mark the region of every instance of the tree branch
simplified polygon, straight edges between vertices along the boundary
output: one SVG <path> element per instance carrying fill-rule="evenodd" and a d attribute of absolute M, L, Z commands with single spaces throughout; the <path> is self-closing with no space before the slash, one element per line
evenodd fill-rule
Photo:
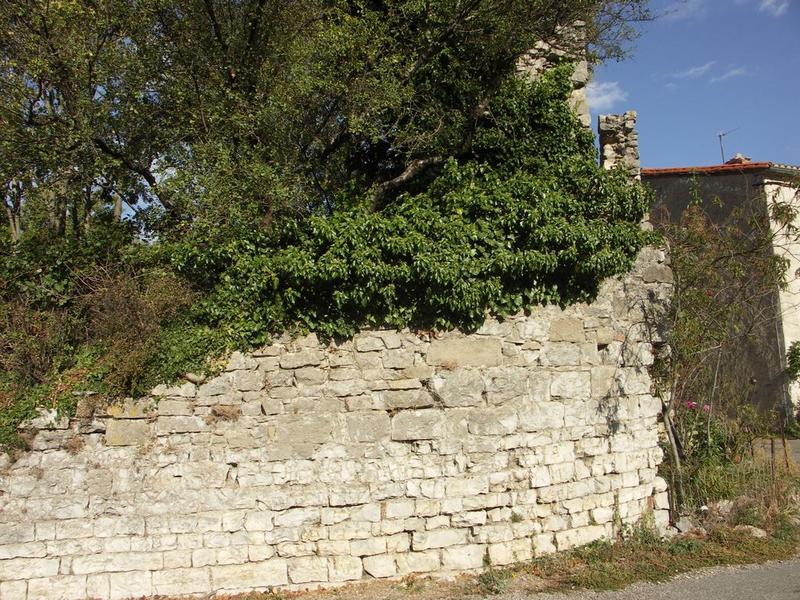
<path fill-rule="evenodd" d="M 95 137 L 93 140 L 94 145 L 104 153 L 118 160 L 129 170 L 139 175 L 145 180 L 156 195 L 161 203 L 167 211 L 173 213 L 176 211 L 176 207 L 170 200 L 165 197 L 165 193 L 159 189 L 158 181 L 151 171 L 147 167 L 137 164 L 131 160 L 122 153 L 110 146 L 106 141 L 99 137 Z"/>
<path fill-rule="evenodd" d="M 377 210 L 383 197 L 390 191 L 399 187 L 409 182 L 427 168 L 438 165 L 443 163 L 445 159 L 441 156 L 433 156 L 423 159 L 417 159 L 412 161 L 401 174 L 390 180 L 383 182 L 376 188 L 373 198 L 373 208 Z"/>

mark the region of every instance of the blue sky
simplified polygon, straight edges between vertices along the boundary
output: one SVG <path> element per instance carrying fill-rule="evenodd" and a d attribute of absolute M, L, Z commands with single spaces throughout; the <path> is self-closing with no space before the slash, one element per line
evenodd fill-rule
<path fill-rule="evenodd" d="M 718 132 L 733 130 L 723 140 L 726 160 L 738 151 L 758 161 L 800 164 L 800 0 L 652 0 L 652 11 L 663 16 L 641 26 L 642 35 L 635 43 L 631 57 L 620 63 L 609 63 L 597 67 L 589 96 L 594 121 L 598 114 L 637 110 L 642 166 L 659 167 L 717 164 L 721 162 Z"/>

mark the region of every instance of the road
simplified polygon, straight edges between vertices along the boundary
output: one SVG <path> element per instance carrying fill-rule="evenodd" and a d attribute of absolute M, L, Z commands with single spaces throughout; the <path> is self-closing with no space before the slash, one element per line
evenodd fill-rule
<path fill-rule="evenodd" d="M 582 592 L 551 594 L 537 594 L 525 596 L 510 596 L 507 600 L 800 600 L 800 558 L 793 560 L 740 567 L 714 567 L 683 574 L 666 583 L 660 584 L 637 584 L 618 592 Z"/>

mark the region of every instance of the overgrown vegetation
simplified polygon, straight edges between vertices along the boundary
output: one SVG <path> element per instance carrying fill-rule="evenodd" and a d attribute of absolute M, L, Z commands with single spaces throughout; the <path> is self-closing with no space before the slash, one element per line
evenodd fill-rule
<path fill-rule="evenodd" d="M 797 551 L 798 533 L 795 527 L 783 529 L 780 536 L 766 539 L 753 537 L 748 532 L 725 527 L 717 527 L 707 538 L 683 537 L 665 540 L 648 532 L 639 532 L 623 542 L 613 544 L 607 541 L 596 542 L 585 547 L 560 555 L 538 560 L 530 567 L 533 573 L 546 579 L 552 589 L 566 589 L 581 588 L 597 590 L 611 590 L 620 589 L 638 581 L 663 582 L 681 573 L 704 567 L 723 565 L 736 565 L 793 558 Z"/>
<path fill-rule="evenodd" d="M 583 30 L 599 55 L 617 55 L 630 32 L 629 21 L 647 17 L 642 0 L 558 3 L 512 0 L 505 2 L 251 2 L 164 0 L 51 1 L 21 0 L 2 4 L 0 164 L 8 226 L 0 236 L 0 403 L 0 446 L 16 444 L 15 425 L 38 405 L 69 408 L 81 394 L 134 395 L 189 371 L 209 370 L 208 358 L 262 343 L 274 332 L 311 329 L 328 336 L 347 335 L 364 325 L 475 328 L 488 310 L 500 316 L 539 303 L 565 303 L 591 298 L 602 278 L 625 271 L 645 239 L 637 224 L 646 209 L 646 194 L 619 172 L 605 173 L 597 165 L 592 139 L 568 108 L 570 65 L 565 63 L 534 86 L 514 77 L 515 63 L 523 52 L 581 18 L 589 24 Z"/>
<path fill-rule="evenodd" d="M 721 198 L 702 198 L 695 187 L 688 207 L 678 219 L 662 214 L 657 221 L 669 248 L 676 285 L 668 320 L 667 350 L 657 359 L 654 371 L 660 393 L 665 400 L 664 418 L 670 443 L 663 469 L 669 481 L 676 508 L 693 509 L 717 499 L 736 497 L 763 483 L 764 471 L 752 463 L 755 439 L 783 433 L 796 419 L 785 407 L 785 380 L 780 372 L 773 381 L 758 380 L 783 360 L 776 336 L 777 292 L 784 284 L 787 266 L 785 259 L 772 250 L 782 240 L 795 238 L 793 209 L 760 196 L 738 206 L 726 205 Z"/>

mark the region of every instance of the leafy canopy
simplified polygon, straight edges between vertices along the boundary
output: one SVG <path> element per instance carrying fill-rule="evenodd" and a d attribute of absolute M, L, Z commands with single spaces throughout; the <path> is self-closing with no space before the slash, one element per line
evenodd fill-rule
<path fill-rule="evenodd" d="M 622 173 L 600 170 L 591 137 L 568 107 L 571 67 L 567 62 L 533 85 L 514 76 L 518 58 L 539 41 L 563 37 L 564 27 L 583 19 L 583 31 L 599 55 L 615 56 L 632 31 L 627 22 L 646 16 L 644 0 L 583 0 L 568 3 L 539 0 L 401 0 L 11 0 L 0 5 L 0 177 L 7 220 L 0 239 L 0 444 L 8 443 L 15 424 L 37 404 L 68 405 L 78 393 L 135 394 L 191 370 L 211 369 L 206 357 L 264 342 L 270 335 L 293 327 L 346 336 L 365 325 L 476 328 L 488 310 L 502 316 L 539 303 L 567 303 L 591 298 L 603 278 L 625 271 L 645 239 L 638 225 L 646 206 L 645 193 Z"/>

